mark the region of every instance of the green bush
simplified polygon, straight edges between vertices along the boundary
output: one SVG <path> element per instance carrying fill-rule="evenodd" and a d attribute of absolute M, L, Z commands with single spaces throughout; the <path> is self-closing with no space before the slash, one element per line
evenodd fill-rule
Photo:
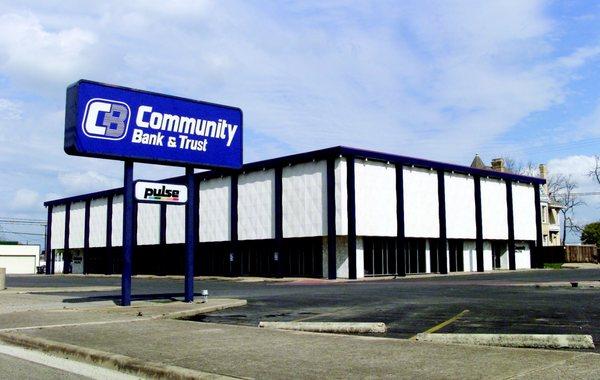
<path fill-rule="evenodd" d="M 582 244 L 593 244 L 600 247 L 600 222 L 595 222 L 586 225 L 583 230 L 581 234 L 581 240 Z"/>
<path fill-rule="evenodd" d="M 562 263 L 544 263 L 544 268 L 547 269 L 562 269 Z"/>

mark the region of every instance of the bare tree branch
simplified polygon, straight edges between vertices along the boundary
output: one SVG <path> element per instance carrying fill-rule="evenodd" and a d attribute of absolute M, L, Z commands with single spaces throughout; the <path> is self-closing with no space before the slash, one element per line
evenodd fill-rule
<path fill-rule="evenodd" d="M 589 172 L 588 175 L 593 178 L 595 178 L 599 185 L 600 183 L 600 156 L 596 155 L 595 158 L 595 165 L 594 169 Z"/>
<path fill-rule="evenodd" d="M 585 226 L 583 226 L 579 224 L 575 221 L 573 217 L 567 217 L 567 224 L 566 222 L 567 227 L 566 228 L 571 232 L 577 233 L 581 233 L 583 230 Z"/>
<path fill-rule="evenodd" d="M 503 157 L 505 169 L 509 172 L 519 174 L 522 168 L 522 164 L 518 162 L 514 159 L 510 157 Z"/>
<path fill-rule="evenodd" d="M 582 227 L 577 224 L 573 217 L 575 208 L 581 205 L 586 204 L 575 194 L 575 190 L 578 186 L 571 176 L 567 176 L 560 174 L 555 174 L 546 178 L 547 194 L 551 202 L 561 206 L 560 212 L 562 215 L 562 244 L 565 244 L 567 232 L 580 232 Z M 536 176 L 540 174 L 538 170 L 534 164 L 530 162 L 525 163 L 517 161 L 510 157 L 504 157 L 505 166 L 512 173 L 532 176 Z M 600 185 L 600 156 L 597 155 L 595 169 L 589 174 L 597 179 Z"/>
<path fill-rule="evenodd" d="M 518 161 L 513 158 L 509 157 L 503 157 L 504 162 L 504 166 L 507 171 L 511 173 L 524 175 L 531 176 L 535 176 L 539 175 L 539 171 L 535 164 L 530 161 L 526 162 Z"/>
<path fill-rule="evenodd" d="M 559 181 L 554 183 L 554 192 L 549 196 L 552 201 L 562 205 L 560 212 L 563 216 L 563 230 L 562 243 L 564 246 L 566 238 L 567 231 L 577 231 L 577 227 L 572 218 L 575 208 L 586 203 L 579 199 L 574 190 L 578 187 L 571 176 L 565 177 L 563 176 Z"/>

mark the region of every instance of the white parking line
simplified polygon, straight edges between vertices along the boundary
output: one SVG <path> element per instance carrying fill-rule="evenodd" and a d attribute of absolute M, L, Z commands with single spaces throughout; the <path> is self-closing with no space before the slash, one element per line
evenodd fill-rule
<path fill-rule="evenodd" d="M 122 373 L 117 371 L 80 362 L 73 360 L 66 359 L 53 356 L 37 351 L 22 348 L 8 345 L 0 344 L 0 353 L 48 367 L 55 368 L 67 372 L 93 379 L 102 380 L 108 379 L 121 380 L 140 379 L 142 378 Z"/>

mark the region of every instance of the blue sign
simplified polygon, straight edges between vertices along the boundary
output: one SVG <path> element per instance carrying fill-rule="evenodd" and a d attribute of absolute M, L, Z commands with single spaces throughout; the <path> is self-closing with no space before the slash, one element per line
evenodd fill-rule
<path fill-rule="evenodd" d="M 242 111 L 238 108 L 204 102 L 127 88 L 81 80 L 67 88 L 67 95 L 64 148 L 66 153 L 74 155 L 116 159 L 167 165 L 188 166 L 208 168 L 229 168 L 236 169 L 242 166 L 243 135 L 242 130 L 243 118 Z"/>

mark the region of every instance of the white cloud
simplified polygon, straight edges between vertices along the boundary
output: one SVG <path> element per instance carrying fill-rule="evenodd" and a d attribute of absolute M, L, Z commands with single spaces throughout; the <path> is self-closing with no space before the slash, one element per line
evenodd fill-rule
<path fill-rule="evenodd" d="M 12 79 L 18 82 L 38 86 L 48 83 L 61 83 L 72 81 L 76 74 L 85 70 L 90 63 L 88 59 L 91 52 L 90 48 L 96 41 L 94 34 L 81 28 L 73 28 L 51 31 L 45 28 L 40 22 L 39 18 L 30 13 L 8 13 L 0 16 L 0 66 L 5 73 L 11 75 Z"/>
<path fill-rule="evenodd" d="M 65 86 L 81 77 L 238 106 L 245 110 L 245 161 L 249 161 L 326 146 L 341 144 L 466 163 L 485 146 L 498 150 L 497 136 L 513 131 L 522 119 L 560 103 L 569 95 L 567 87 L 574 73 L 597 56 L 597 49 L 587 41 L 570 49 L 562 47 L 560 24 L 555 23 L 542 1 L 463 2 L 431 1 L 382 2 L 349 5 L 344 2 L 292 3 L 280 7 L 265 3 L 196 1 L 144 2 L 41 3 L 28 1 L 0 4 L 0 97 L 20 106 L 20 124 L 0 120 L 0 163 L 11 170 L 4 176 L 16 178 L 10 187 L 32 187 L 18 172 L 37 179 L 40 193 L 54 192 L 69 195 L 121 185 L 122 166 L 117 162 L 69 157 L 62 151 Z M 169 171 L 138 165 L 135 173 L 151 179 Z M 45 86 L 41 99 L 37 89 Z"/>
<path fill-rule="evenodd" d="M 17 190 L 14 194 L 10 207 L 13 210 L 26 210 L 38 206 L 40 201 L 38 192 L 30 189 L 23 188 Z"/>
<path fill-rule="evenodd" d="M 577 187 L 573 192 L 582 193 L 600 192 L 600 185 L 592 178 L 588 175 L 595 165 L 595 160 L 593 156 L 579 155 L 568 156 L 568 157 L 553 159 L 548 162 L 548 167 L 550 175 L 555 174 L 561 174 L 566 176 L 570 176 L 577 185 Z M 600 220 L 600 196 L 597 195 L 579 196 L 579 198 L 586 203 L 577 207 L 574 211 L 574 218 L 577 223 L 582 225 L 591 222 Z M 577 241 L 578 235 L 575 239 Z"/>
<path fill-rule="evenodd" d="M 8 99 L 0 98 L 0 119 L 12 121 L 22 119 L 22 106 L 19 104 Z"/>
<path fill-rule="evenodd" d="M 92 191 L 96 189 L 111 188 L 122 185 L 117 179 L 104 175 L 94 171 L 85 171 L 81 172 L 66 172 L 58 174 L 58 179 L 64 188 L 68 193 L 88 191 Z"/>
<path fill-rule="evenodd" d="M 600 191 L 600 185 L 593 178 L 589 176 L 590 171 L 595 167 L 595 160 L 594 156 L 578 155 L 574 155 L 566 157 L 549 160 L 547 164 L 550 174 L 561 174 L 567 176 L 571 176 L 574 181 L 578 184 L 577 192 L 587 192 Z M 598 201 L 600 202 L 600 197 Z"/>
<path fill-rule="evenodd" d="M 600 46 L 587 46 L 576 49 L 572 54 L 560 58 L 557 62 L 558 65 L 568 68 L 572 69 L 581 66 L 591 59 L 597 57 L 600 53 Z"/>

